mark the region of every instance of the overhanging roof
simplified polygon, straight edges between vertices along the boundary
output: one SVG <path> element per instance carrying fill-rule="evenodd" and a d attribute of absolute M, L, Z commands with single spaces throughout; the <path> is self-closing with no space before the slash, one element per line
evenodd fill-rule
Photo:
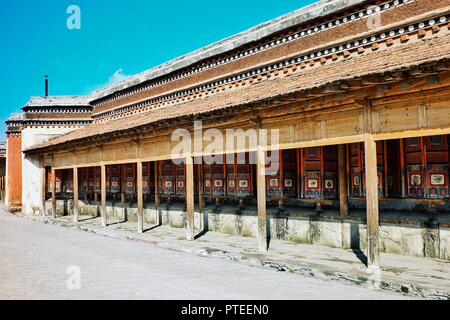
<path fill-rule="evenodd" d="M 437 61 L 450 59 L 450 33 L 442 36 L 418 42 L 403 44 L 393 48 L 361 55 L 348 59 L 299 72 L 289 77 L 283 77 L 268 81 L 264 81 L 227 92 L 227 91 L 204 98 L 172 106 L 165 107 L 144 113 L 104 123 L 93 124 L 81 129 L 33 147 L 27 151 L 37 151 L 56 146 L 64 146 L 74 142 L 82 141 L 88 138 L 102 137 L 112 133 L 125 133 L 134 129 L 164 120 L 173 120 L 184 117 L 204 114 L 214 111 L 266 100 L 275 97 L 316 88 L 335 82 L 398 70 Z"/>
<path fill-rule="evenodd" d="M 89 97 L 85 96 L 46 96 L 48 97 L 42 96 L 32 96 L 24 107 L 24 108 L 31 107 L 85 107 L 90 106 Z"/>

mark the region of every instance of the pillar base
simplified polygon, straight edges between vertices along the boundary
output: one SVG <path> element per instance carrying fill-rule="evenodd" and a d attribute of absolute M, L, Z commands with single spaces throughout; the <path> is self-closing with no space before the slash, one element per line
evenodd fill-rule
<path fill-rule="evenodd" d="M 264 243 L 259 242 L 258 245 L 258 251 L 262 253 L 265 253 L 269 251 L 267 241 L 264 241 Z"/>
<path fill-rule="evenodd" d="M 186 238 L 187 241 L 194 241 L 195 239 L 194 233 L 190 231 L 187 231 Z"/>

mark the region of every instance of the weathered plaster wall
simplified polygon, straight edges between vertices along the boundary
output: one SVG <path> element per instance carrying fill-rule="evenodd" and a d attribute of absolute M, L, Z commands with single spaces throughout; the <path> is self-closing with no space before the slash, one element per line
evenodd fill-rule
<path fill-rule="evenodd" d="M 27 215 L 34 214 L 39 214 L 40 210 L 42 207 L 42 195 L 41 170 L 41 165 L 39 157 L 22 154 L 22 212 Z M 50 139 L 67 133 L 74 130 L 73 128 L 26 128 L 22 130 L 22 150 L 27 149 L 34 145 L 46 142 Z"/>

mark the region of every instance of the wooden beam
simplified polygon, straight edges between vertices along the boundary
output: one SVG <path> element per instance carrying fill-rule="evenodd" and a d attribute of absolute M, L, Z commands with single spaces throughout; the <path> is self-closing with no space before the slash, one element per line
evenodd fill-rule
<path fill-rule="evenodd" d="M 106 202 L 106 167 L 103 163 L 101 166 L 101 217 L 102 225 L 103 227 L 107 227 L 107 221 Z"/>
<path fill-rule="evenodd" d="M 450 125 L 445 127 L 438 128 L 432 129 L 418 129 L 406 130 L 394 132 L 379 133 L 375 135 L 375 141 L 388 140 L 406 138 L 423 137 L 427 136 L 446 135 L 450 134 Z"/>
<path fill-rule="evenodd" d="M 54 167 L 52 167 L 52 172 L 51 170 L 52 175 L 52 179 L 51 183 L 52 183 L 51 189 L 52 197 L 52 217 L 55 218 L 56 218 L 56 172 Z"/>
<path fill-rule="evenodd" d="M 186 214 L 186 226 L 187 240 L 193 241 L 195 237 L 194 230 L 194 210 L 195 206 L 194 191 L 194 171 L 193 158 L 190 156 L 186 158 L 186 203 L 187 207 Z"/>
<path fill-rule="evenodd" d="M 339 170 L 338 175 L 339 173 L 339 184 L 340 206 L 340 211 L 341 219 L 347 219 L 349 211 L 348 206 L 347 180 L 346 159 L 346 145 L 338 145 L 338 154 Z"/>
<path fill-rule="evenodd" d="M 377 156 L 376 143 L 372 134 L 366 132 L 364 145 L 365 147 L 365 160 L 366 182 L 367 219 L 367 247 L 368 269 L 379 269 L 380 265 L 379 240 L 379 229 L 378 186 L 377 163 Z"/>
<path fill-rule="evenodd" d="M 79 193 L 78 174 L 78 169 L 79 168 L 75 167 L 73 169 L 73 191 L 74 197 L 73 201 L 74 211 L 74 222 L 77 223 L 79 222 Z"/>
<path fill-rule="evenodd" d="M 137 195 L 138 215 L 138 233 L 143 233 L 143 215 L 144 211 L 143 204 L 143 171 L 142 162 L 138 160 L 137 165 Z"/>

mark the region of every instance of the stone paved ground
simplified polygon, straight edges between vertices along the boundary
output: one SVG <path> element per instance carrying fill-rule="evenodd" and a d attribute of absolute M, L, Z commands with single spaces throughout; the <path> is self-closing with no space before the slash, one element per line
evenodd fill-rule
<path fill-rule="evenodd" d="M 369 288 L 377 288 L 410 295 L 410 296 L 450 300 L 450 262 L 409 257 L 393 254 L 381 254 L 382 271 L 378 273 L 370 273 L 362 262 L 365 257 L 359 253 L 347 250 L 281 241 L 272 241 L 268 253 L 262 254 L 257 251 L 256 239 L 231 236 L 214 232 L 208 232 L 195 241 L 185 241 L 185 229 L 178 229 L 167 226 L 145 226 L 146 232 L 142 234 L 136 234 L 137 224 L 132 222 L 109 221 L 108 228 L 102 228 L 100 218 L 82 217 L 82 223 L 74 224 L 71 217 L 60 217 L 56 220 L 46 217 L 36 216 L 26 218 L 51 224 L 55 224 L 68 228 L 82 230 L 113 238 L 124 239 L 132 239 L 159 247 L 202 256 L 219 258 L 248 265 L 295 273 L 324 280 L 335 280 Z"/>
<path fill-rule="evenodd" d="M 373 290 L 352 286 L 334 281 L 325 281 L 284 272 L 252 267 L 226 260 L 201 257 L 191 254 L 157 247 L 149 243 L 103 237 L 96 234 L 69 229 L 17 217 L 0 210 L 0 299 L 406 299 L 402 295 L 379 290 Z M 69 290 L 67 284 L 69 278 L 73 280 L 78 269 L 69 269 L 71 274 L 67 273 L 69 266 L 79 267 L 81 274 L 81 290 Z"/>

